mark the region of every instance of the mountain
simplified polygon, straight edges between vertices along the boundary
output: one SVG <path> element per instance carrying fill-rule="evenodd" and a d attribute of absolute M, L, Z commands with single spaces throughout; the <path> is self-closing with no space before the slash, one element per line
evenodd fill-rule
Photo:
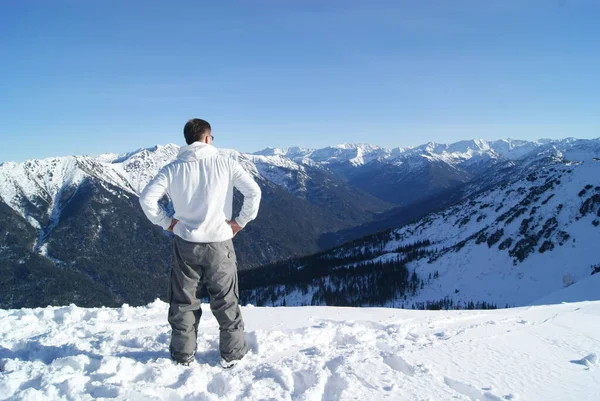
<path fill-rule="evenodd" d="M 414 148 L 400 148 L 388 150 L 367 145 L 343 145 L 319 151 L 319 157 L 312 158 L 313 150 L 277 150 L 276 153 L 287 154 L 304 163 L 326 169 L 348 181 L 352 185 L 380 198 L 394 202 L 397 206 L 376 216 L 374 220 L 360 225 L 339 231 L 325 233 L 320 240 L 323 248 L 327 249 L 358 238 L 384 230 L 398 227 L 416 220 L 429 213 L 442 210 L 454 204 L 500 184 L 510 182 L 526 176 L 535 169 L 558 160 L 583 160 L 587 158 L 600 156 L 600 140 L 581 140 L 569 138 L 562 140 L 519 141 L 510 139 L 487 142 L 483 140 L 460 141 L 454 144 L 440 144 L 430 143 Z M 322 158 L 323 153 L 336 155 L 330 159 Z M 362 164 L 356 160 L 369 161 Z M 266 150 L 260 153 L 274 152 Z M 356 155 L 362 155 L 360 160 Z"/>
<path fill-rule="evenodd" d="M 215 319 L 207 313 L 201 319 L 195 360 L 190 367 L 175 365 L 169 359 L 170 328 L 167 322 L 168 303 L 157 301 L 140 307 L 124 305 L 120 308 L 81 308 L 74 305 L 31 309 L 0 310 L 0 400 L 81 400 L 100 399 L 127 400 L 324 400 L 347 401 L 359 399 L 411 401 L 418 400 L 507 400 L 594 401 L 598 399 L 600 332 L 600 301 L 488 311 L 418 311 L 391 309 L 318 307 L 278 308 L 242 307 L 250 349 L 244 360 L 231 370 L 225 371 L 219 367 L 219 330 Z"/>
<path fill-rule="evenodd" d="M 230 150 L 220 150 L 224 156 L 236 158 L 255 178 L 263 190 L 263 200 L 258 219 L 235 238 L 241 270 L 288 261 L 328 249 L 384 230 L 395 229 L 422 218 L 426 214 L 441 211 L 499 186 L 526 178 L 531 173 L 552 165 L 600 157 L 600 140 L 567 139 L 560 141 L 543 140 L 531 142 L 507 140 L 490 142 L 475 140 L 446 145 L 430 143 L 414 148 L 385 149 L 372 145 L 342 145 L 320 149 L 269 149 L 253 154 L 243 154 Z M 118 305 L 123 302 L 143 304 L 165 293 L 165 282 L 170 266 L 170 237 L 159 228 L 149 223 L 139 208 L 137 195 L 162 166 L 172 161 L 178 152 L 176 144 L 143 149 L 122 155 L 74 156 L 14 163 L 5 162 L 0 167 L 0 267 L 10 290 L 0 296 L 0 307 L 36 306 L 76 301 L 81 305 Z M 363 290 L 365 303 L 380 303 Z M 342 300 L 328 296 L 328 302 L 359 302 L 351 299 Z M 401 284 L 415 290 L 416 283 Z M 234 199 L 238 209 L 241 202 L 239 195 Z M 377 294 L 385 299 L 392 295 Z"/>
<path fill-rule="evenodd" d="M 526 305 L 589 277 L 593 266 L 600 266 L 600 256 L 597 247 L 600 242 L 600 159 L 596 150 L 588 154 L 578 148 L 567 152 L 536 153 L 519 159 L 520 172 L 512 182 L 498 184 L 463 201 L 397 229 L 385 231 L 312 256 L 279 263 L 241 275 L 242 294 L 247 301 L 259 305 L 303 305 L 396 306 L 420 308 L 482 308 Z M 596 288 L 596 299 L 600 299 L 600 288 Z"/>
<path fill-rule="evenodd" d="M 318 166 L 326 169 L 342 177 L 356 187 L 389 202 L 399 205 L 406 205 L 431 196 L 440 191 L 469 181 L 496 161 L 505 158 L 494 150 L 494 146 L 512 148 L 536 144 L 508 141 L 500 141 L 491 144 L 483 140 L 473 140 L 447 145 L 431 143 L 414 148 L 398 148 L 390 150 L 367 144 L 347 144 L 313 150 L 296 148 L 284 149 L 266 149 L 255 154 L 264 156 L 270 155 L 288 159 L 300 164 Z M 411 190 L 398 190 L 406 188 Z"/>
<path fill-rule="evenodd" d="M 0 297 L 0 305 L 8 307 L 36 306 L 77 301 L 80 305 L 118 305 L 124 302 L 142 304 L 164 293 L 166 277 L 170 268 L 170 237 L 147 220 L 139 207 L 138 194 L 160 169 L 175 158 L 179 149 L 175 144 L 136 151 L 123 155 L 78 156 L 33 160 L 22 163 L 3 163 L 0 167 L 0 215 L 2 239 L 0 255 L 0 271 L 10 285 Z M 263 200 L 259 218 L 235 238 L 241 269 L 295 256 L 313 253 L 319 250 L 319 239 L 324 231 L 340 230 L 370 221 L 378 213 L 392 206 L 319 170 L 308 170 L 310 174 L 302 193 L 294 193 L 264 178 L 250 158 L 233 151 L 221 150 L 224 155 L 238 159 L 255 178 L 263 190 Z M 236 208 L 241 207 L 241 200 L 236 196 Z M 168 199 L 164 206 L 169 209 Z"/>

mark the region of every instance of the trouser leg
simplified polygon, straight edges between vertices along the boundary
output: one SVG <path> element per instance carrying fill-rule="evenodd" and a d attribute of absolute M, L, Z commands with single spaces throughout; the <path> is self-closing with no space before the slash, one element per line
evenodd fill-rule
<path fill-rule="evenodd" d="M 211 260 L 207 263 L 205 280 L 210 298 L 211 310 L 219 324 L 220 332 L 220 351 L 222 358 L 228 361 L 240 359 L 246 354 L 248 350 L 244 335 L 244 324 L 238 303 L 239 301 L 237 263 L 232 241 L 211 244 L 214 250 Z"/>
<path fill-rule="evenodd" d="M 194 258 L 192 246 L 176 238 L 174 242 L 173 253 L 173 264 L 169 286 L 169 307 L 168 320 L 172 329 L 170 349 L 171 355 L 176 359 L 195 354 L 198 326 L 202 312 L 200 300 L 196 296 L 198 285 L 201 279 L 201 270 L 199 265 L 189 264 Z"/>

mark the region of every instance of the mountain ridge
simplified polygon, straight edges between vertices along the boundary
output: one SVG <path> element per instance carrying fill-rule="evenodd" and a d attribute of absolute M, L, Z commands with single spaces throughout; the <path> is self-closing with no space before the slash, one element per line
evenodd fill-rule
<path fill-rule="evenodd" d="M 469 140 L 447 145 L 425 144 L 418 149 L 404 150 L 404 156 L 392 158 L 391 152 L 374 145 L 328 147 L 312 159 L 300 150 L 291 150 L 298 156 L 297 160 L 279 155 L 244 154 L 231 149 L 219 149 L 223 156 L 236 158 L 255 178 L 263 190 L 264 198 L 257 220 L 235 238 L 241 270 L 313 254 L 382 231 L 402 227 L 430 213 L 442 211 L 494 187 L 525 179 L 528 175 L 544 168 L 600 158 L 600 140 L 568 140 L 533 143 L 507 140 L 492 145 L 480 140 Z M 129 153 L 92 156 L 70 156 L 3 164 L 0 168 L 0 205 L 0 220 L 8 224 L 0 229 L 0 267 L 29 293 L 43 293 L 60 300 L 49 282 L 22 281 L 23 263 L 31 263 L 32 277 L 47 277 L 47 271 L 64 272 L 98 283 L 96 299 L 113 297 L 113 302 L 145 303 L 157 296 L 169 266 L 169 236 L 146 220 L 137 203 L 137 195 L 157 172 L 176 157 L 180 147 L 171 144 L 139 149 Z M 64 291 L 75 299 L 91 298 L 61 281 Z M 14 240 L 15 226 L 30 226 L 26 240 Z M 14 302 L 35 302 L 7 294 L 0 302 Z M 240 209 L 241 196 L 235 196 L 235 208 Z M 134 282 L 145 283 L 139 288 L 131 288 Z M 163 205 L 172 212 L 166 198 Z"/>

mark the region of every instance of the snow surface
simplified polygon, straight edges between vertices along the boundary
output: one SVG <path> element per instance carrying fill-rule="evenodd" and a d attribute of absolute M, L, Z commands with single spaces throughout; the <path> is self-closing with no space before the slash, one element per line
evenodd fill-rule
<path fill-rule="evenodd" d="M 218 367 L 218 328 L 214 318 L 207 313 L 201 322 L 196 362 L 189 367 L 174 365 L 168 355 L 170 330 L 166 320 L 168 305 L 158 300 L 144 307 L 134 307 L 85 309 L 74 306 L 0 311 L 0 400 L 82 400 L 103 399 L 126 400 L 475 400 L 490 401 L 505 400 L 584 401 L 598 400 L 600 385 L 600 302 L 591 302 L 486 311 L 433 312 L 386 309 L 315 307 L 287 308 L 243 308 L 250 351 L 242 363 L 227 372 Z"/>
<path fill-rule="evenodd" d="M 557 304 L 567 302 L 592 301 L 600 301 L 600 274 L 596 274 L 591 276 L 564 289 L 560 290 L 534 302 L 533 305 L 538 305 Z"/>

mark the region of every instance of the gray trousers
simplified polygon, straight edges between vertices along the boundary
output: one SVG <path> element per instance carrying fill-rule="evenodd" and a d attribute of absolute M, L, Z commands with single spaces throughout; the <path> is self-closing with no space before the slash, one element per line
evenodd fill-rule
<path fill-rule="evenodd" d="M 171 273 L 168 295 L 169 309 L 168 320 L 172 329 L 170 349 L 171 355 L 176 359 L 195 354 L 199 321 L 202 314 L 201 303 L 197 296 L 198 286 L 205 282 L 209 294 L 211 311 L 219 323 L 220 333 L 220 356 L 227 361 L 240 359 L 246 354 L 248 349 L 244 336 L 244 325 L 238 303 L 239 298 L 236 254 L 231 240 L 217 243 L 197 243 L 189 242 L 175 236 L 173 251 L 173 267 Z"/>

